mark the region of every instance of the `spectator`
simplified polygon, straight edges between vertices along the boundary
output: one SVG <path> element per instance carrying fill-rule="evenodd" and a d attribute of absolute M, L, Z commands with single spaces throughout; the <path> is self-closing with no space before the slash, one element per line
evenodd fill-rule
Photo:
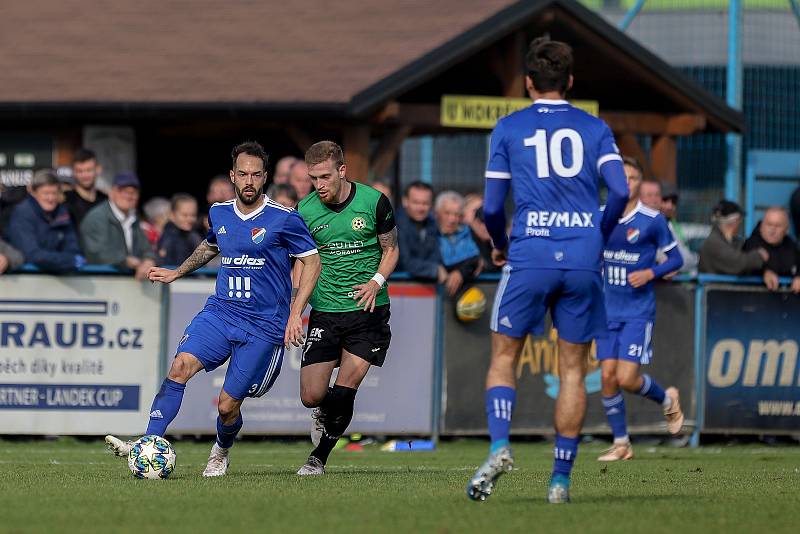
<path fill-rule="evenodd" d="M 54 171 L 59 181 L 59 204 L 62 204 L 66 202 L 66 196 L 67 192 L 72 191 L 75 183 L 71 166 L 60 166 Z"/>
<path fill-rule="evenodd" d="M 463 223 L 471 226 L 478 210 L 482 208 L 483 204 L 483 198 L 482 194 L 476 193 L 469 193 L 464 196 L 464 212 L 462 221 Z"/>
<path fill-rule="evenodd" d="M 285 156 L 278 160 L 275 167 L 275 170 L 272 182 L 273 185 L 288 184 L 290 179 L 290 171 L 292 167 L 298 160 L 292 156 Z"/>
<path fill-rule="evenodd" d="M 161 265 L 178 266 L 189 257 L 201 242 L 203 238 L 194 230 L 198 217 L 198 208 L 196 198 L 184 193 L 180 193 L 172 196 L 169 218 L 158 243 L 158 257 Z"/>
<path fill-rule="evenodd" d="M 398 270 L 407 272 L 411 275 L 418 278 L 443 282 L 447 279 L 447 272 L 441 263 L 441 255 L 439 250 L 438 231 L 435 221 L 431 216 L 431 211 L 433 204 L 433 191 L 430 185 L 417 181 L 410 184 L 405 188 L 402 203 L 403 209 L 396 212 L 400 252 Z"/>
<path fill-rule="evenodd" d="M 735 275 L 744 275 L 760 269 L 770 257 L 764 248 L 746 251 L 742 250 L 744 244 L 738 234 L 742 218 L 742 211 L 738 204 L 725 200 L 721 200 L 714 209 L 712 219 L 713 227 L 709 236 L 704 242 L 701 248 L 699 258 L 699 271 L 705 273 Z"/>
<path fill-rule="evenodd" d="M 790 201 L 790 210 L 794 228 L 795 236 L 800 242 L 800 186 L 795 190 L 791 196 Z"/>
<path fill-rule="evenodd" d="M 72 165 L 72 175 L 74 182 L 73 190 L 65 193 L 65 204 L 76 228 L 80 226 L 83 219 L 90 210 L 108 199 L 106 195 L 97 189 L 96 182 L 101 170 L 97 162 L 95 153 L 90 150 L 81 148 L 74 154 Z"/>
<path fill-rule="evenodd" d="M 369 185 L 373 188 L 384 194 L 390 201 L 390 202 L 394 202 L 393 191 L 392 186 L 390 180 L 386 179 L 381 179 L 373 182 Z"/>
<path fill-rule="evenodd" d="M 67 272 L 79 269 L 86 263 L 81 253 L 78 239 L 66 207 L 58 204 L 60 183 L 55 173 L 51 168 L 35 172 L 30 185 L 30 197 L 15 207 L 6 230 L 7 239 L 15 247 L 21 251 L 26 261 L 34 264 L 42 270 L 53 272 Z"/>
<path fill-rule="evenodd" d="M 202 233 L 204 234 L 209 230 L 208 219 L 208 210 L 214 203 L 226 201 L 235 198 L 235 193 L 233 185 L 228 175 L 217 175 L 211 179 L 208 187 L 206 199 L 207 203 L 207 209 L 203 215 L 202 228 Z"/>
<path fill-rule="evenodd" d="M 661 187 L 659 181 L 649 180 L 644 180 L 641 185 L 640 190 L 640 200 L 644 205 L 657 211 L 661 211 L 661 204 L 662 200 Z M 641 169 L 640 165 L 638 168 Z"/>
<path fill-rule="evenodd" d="M 471 281 L 481 270 L 480 252 L 474 240 L 469 226 L 463 224 L 464 197 L 453 191 L 444 191 L 436 197 L 435 211 L 439 234 L 440 252 L 443 264 L 448 273 L 447 278 L 444 283 L 449 296 L 454 297 L 459 291 L 465 282 Z"/>
<path fill-rule="evenodd" d="M 746 251 L 763 249 L 767 251 L 769 257 L 764 265 L 763 272 L 759 271 L 767 288 L 774 291 L 779 287 L 779 277 L 792 277 L 791 288 L 794 293 L 800 293 L 800 252 L 797 247 L 797 243 L 788 235 L 789 225 L 789 216 L 787 210 L 781 207 L 770 207 L 766 211 L 762 219 L 745 242 L 743 249 Z"/>
<path fill-rule="evenodd" d="M 89 262 L 96 264 L 108 264 L 121 268 L 133 269 L 137 280 L 145 279 L 150 268 L 155 265 L 155 256 L 136 216 L 136 209 L 139 197 L 140 182 L 134 173 L 121 173 L 114 177 L 108 201 L 93 208 L 86 216 L 81 224 L 80 231 L 83 247 Z"/>
<path fill-rule="evenodd" d="M 7 226 L 14 208 L 17 205 L 28 197 L 28 190 L 27 186 L 0 183 L 0 234 Z"/>
<path fill-rule="evenodd" d="M 144 204 L 142 210 L 144 215 L 144 219 L 140 224 L 145 235 L 150 243 L 153 250 L 157 250 L 159 240 L 170 217 L 171 209 L 171 202 L 167 199 L 163 197 L 153 197 Z M 197 218 L 195 216 L 195 224 Z"/>
<path fill-rule="evenodd" d="M 281 205 L 286 207 L 295 208 L 298 202 L 298 197 L 296 192 L 292 186 L 284 183 L 285 184 L 273 184 L 268 188 L 267 195 L 272 200 Z"/>
<path fill-rule="evenodd" d="M 684 260 L 684 264 L 680 272 L 695 274 L 697 270 L 698 257 L 690 248 L 685 233 L 681 224 L 676 221 L 677 208 L 679 197 L 677 189 L 670 184 L 664 184 L 661 188 L 661 213 L 667 219 L 669 228 L 678 245 L 679 252 Z M 659 252 L 659 256 L 663 256 L 663 252 Z"/>
<path fill-rule="evenodd" d="M 308 173 L 308 168 L 305 162 L 301 160 L 297 160 L 291 168 L 289 184 L 295 189 L 298 197 L 298 201 L 302 201 L 313 189 L 313 185 L 310 177 Z"/>
<path fill-rule="evenodd" d="M 18 250 L 4 240 L 0 239 L 0 274 L 15 270 L 21 266 L 24 262 L 24 257 Z"/>

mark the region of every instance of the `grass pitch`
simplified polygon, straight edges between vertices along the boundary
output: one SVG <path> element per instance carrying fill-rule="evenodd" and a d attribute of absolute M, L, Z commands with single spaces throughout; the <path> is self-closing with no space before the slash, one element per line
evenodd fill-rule
<path fill-rule="evenodd" d="M 501 479 L 497 493 L 484 503 L 470 502 L 465 495 L 466 482 L 486 454 L 485 441 L 461 441 L 442 444 L 435 453 L 386 453 L 373 446 L 362 452 L 335 451 L 329 461 L 328 474 L 320 478 L 300 478 L 293 474 L 311 450 L 306 443 L 237 442 L 227 477 L 204 480 L 201 475 L 211 443 L 175 442 L 179 462 L 172 478 L 163 481 L 135 480 L 129 474 L 124 460 L 110 456 L 102 443 L 62 439 L 55 441 L 0 441 L 0 532 L 56 531 L 115 532 L 360 532 L 616 532 L 670 532 L 797 532 L 800 524 L 800 447 L 733 446 L 707 447 L 695 450 L 635 445 L 636 459 L 625 463 L 601 464 L 594 460 L 603 446 L 595 443 L 582 445 L 573 477 L 572 504 L 559 506 L 547 505 L 544 500 L 553 455 L 549 444 L 515 444 L 516 470 Z"/>

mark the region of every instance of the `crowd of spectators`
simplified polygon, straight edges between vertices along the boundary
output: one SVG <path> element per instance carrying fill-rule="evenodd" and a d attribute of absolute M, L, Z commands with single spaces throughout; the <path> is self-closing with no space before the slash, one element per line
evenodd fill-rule
<path fill-rule="evenodd" d="M 217 175 L 210 180 L 202 212 L 196 198 L 182 192 L 170 198 L 152 197 L 139 210 L 140 182 L 135 173 L 117 173 L 108 192 L 98 190 L 97 184 L 102 168 L 93 151 L 82 149 L 75 152 L 71 166 L 36 171 L 28 186 L 4 188 L 0 197 L 0 275 L 29 263 L 48 273 L 75 272 L 87 263 L 109 265 L 134 272 L 136 279 L 143 279 L 151 265 L 177 266 L 191 254 L 208 231 L 207 209 L 214 203 L 233 199 L 235 192 L 228 175 Z M 648 179 L 641 184 L 640 202 L 661 212 L 668 222 L 685 262 L 681 272 L 692 275 L 699 273 L 758 276 L 769 290 L 775 290 L 788 278 L 791 290 L 800 294 L 800 249 L 789 233 L 792 224 L 800 232 L 800 186 L 789 200 L 788 207 L 770 206 L 746 240 L 741 237 L 742 207 L 724 199 L 713 208 L 710 228 L 699 232 L 677 220 L 679 194 L 675 186 Z M 430 184 L 418 180 L 405 186 L 396 213 L 401 256 L 398 269 L 418 279 L 440 283 L 450 297 L 457 297 L 479 274 L 498 270 L 491 260 L 492 243 L 483 219 L 483 197 L 478 192 L 465 195 L 449 190 L 436 194 Z M 267 195 L 282 206 L 293 207 L 314 190 L 305 161 L 288 155 L 278 160 Z M 378 180 L 369 184 L 395 202 L 392 181 Z M 702 246 L 694 245 L 700 235 Z"/>

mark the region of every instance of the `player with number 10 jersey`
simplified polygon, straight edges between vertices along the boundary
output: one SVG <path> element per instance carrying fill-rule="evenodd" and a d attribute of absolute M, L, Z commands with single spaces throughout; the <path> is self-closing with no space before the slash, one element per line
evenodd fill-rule
<path fill-rule="evenodd" d="M 489 458 L 477 471 L 466 488 L 469 498 L 482 501 L 492 493 L 497 478 L 514 464 L 509 443 L 510 422 L 516 400 L 516 364 L 528 333 L 543 334 L 545 316 L 549 310 L 558 335 L 560 389 L 555 410 L 556 439 L 554 468 L 547 500 L 554 504 L 569 501 L 569 478 L 575 457 L 586 404 L 584 384 L 585 365 L 592 339 L 604 330 L 606 319 L 602 294 L 601 266 L 604 237 L 613 229 L 625 205 L 628 193 L 621 159 L 611 131 L 603 121 L 569 104 L 564 98 L 572 85 L 572 51 L 568 44 L 541 38 L 532 41 L 526 59 L 526 87 L 534 105 L 499 120 L 492 134 L 486 174 L 484 209 L 486 226 L 493 240 L 492 261 L 503 269 L 491 316 L 492 358 L 486 384 L 486 410 L 491 443 Z M 510 241 L 506 234 L 504 203 L 511 188 L 515 205 Z M 610 190 L 605 213 L 599 210 L 598 180 L 603 177 Z"/>

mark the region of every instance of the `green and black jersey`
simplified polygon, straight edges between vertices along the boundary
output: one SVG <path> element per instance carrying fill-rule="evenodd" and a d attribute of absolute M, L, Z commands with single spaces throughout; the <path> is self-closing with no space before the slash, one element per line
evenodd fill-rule
<path fill-rule="evenodd" d="M 357 292 L 353 287 L 368 282 L 377 271 L 382 255 L 382 251 L 377 236 L 392 231 L 395 227 L 394 213 L 389 199 L 377 190 L 357 182 L 350 182 L 352 186 L 348 198 L 340 204 L 326 205 L 321 201 L 317 192 L 313 192 L 300 202 L 297 209 L 308 227 L 316 243 L 321 258 L 322 270 L 310 302 L 313 309 L 325 312 L 348 312 L 360 309 L 352 296 Z M 376 297 L 376 307 L 389 303 L 387 286 L 385 284 Z"/>

